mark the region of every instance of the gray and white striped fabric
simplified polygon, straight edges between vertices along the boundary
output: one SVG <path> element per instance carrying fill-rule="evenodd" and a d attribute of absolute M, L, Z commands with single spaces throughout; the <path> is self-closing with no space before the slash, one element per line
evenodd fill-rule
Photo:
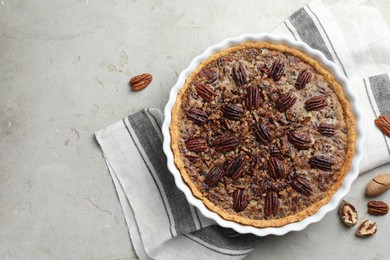
<path fill-rule="evenodd" d="M 175 186 L 173 177 L 166 168 L 166 159 L 162 150 L 161 124 L 163 119 L 162 113 L 156 109 L 145 109 L 99 131 L 95 134 L 103 152 L 103 155 L 116 188 L 136 254 L 141 259 L 241 259 L 253 250 L 260 239 L 252 235 L 240 235 L 231 230 L 222 228 L 200 214 L 197 209 L 187 203 L 184 196 Z M 299 41 L 304 41 L 314 48 L 323 52 L 328 59 L 334 61 L 351 81 L 360 99 L 361 107 L 364 112 L 365 128 L 367 135 L 365 147 L 365 155 L 361 168 L 361 173 L 390 161 L 390 139 L 384 136 L 375 126 L 373 122 L 378 115 L 383 114 L 390 116 L 390 82 L 388 74 L 390 70 L 390 31 L 377 10 L 369 1 L 315 1 L 295 12 L 292 16 L 273 31 Z"/>

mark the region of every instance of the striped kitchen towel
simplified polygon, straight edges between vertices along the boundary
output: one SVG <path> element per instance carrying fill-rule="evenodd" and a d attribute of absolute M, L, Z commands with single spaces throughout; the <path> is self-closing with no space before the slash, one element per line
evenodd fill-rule
<path fill-rule="evenodd" d="M 250 235 L 240 235 L 228 229 L 222 228 L 200 214 L 197 209 L 188 204 L 183 194 L 176 188 L 173 177 L 166 168 L 166 159 L 162 149 L 162 135 L 160 130 L 163 116 L 158 109 L 145 109 L 97 132 L 96 138 L 100 145 L 118 195 L 136 254 L 141 259 L 241 259 L 253 250 L 260 238 Z M 351 1 L 345 2 L 325 1 L 315 1 L 295 12 L 291 17 L 272 32 L 308 43 L 312 47 L 321 51 L 331 60 L 335 62 L 350 80 L 360 99 L 361 108 L 364 112 L 365 128 L 367 135 L 364 160 L 361 166 L 361 173 L 390 161 L 389 138 L 384 136 L 375 126 L 373 122 L 378 115 L 383 114 L 390 116 L 390 82 L 388 74 L 390 70 L 390 31 L 375 7 L 369 1 Z"/>

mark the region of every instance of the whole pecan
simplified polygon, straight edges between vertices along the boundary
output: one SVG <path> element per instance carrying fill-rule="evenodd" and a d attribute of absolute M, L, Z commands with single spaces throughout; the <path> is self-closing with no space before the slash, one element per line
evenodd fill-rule
<path fill-rule="evenodd" d="M 210 187 L 212 187 L 218 184 L 222 177 L 223 177 L 224 173 L 220 166 L 213 166 L 209 171 L 205 179 L 204 178 L 204 183 Z"/>
<path fill-rule="evenodd" d="M 147 73 L 145 73 L 136 76 L 130 79 L 130 84 L 131 88 L 133 91 L 137 91 L 141 90 L 145 88 L 151 83 L 152 79 L 152 75 Z"/>
<path fill-rule="evenodd" d="M 279 59 L 277 60 L 275 60 L 271 66 L 268 71 L 268 77 L 273 78 L 275 82 L 276 81 L 280 80 L 283 74 L 284 70 L 284 62 L 283 62 Z"/>
<path fill-rule="evenodd" d="M 187 117 L 195 123 L 199 125 L 201 125 L 206 123 L 208 119 L 208 115 L 202 110 L 195 108 L 191 108 L 188 113 L 187 116 Z"/>
<path fill-rule="evenodd" d="M 351 204 L 343 200 L 341 204 L 339 209 L 339 213 L 341 220 L 346 226 L 350 227 L 356 225 L 358 220 L 358 214 L 354 206 Z"/>
<path fill-rule="evenodd" d="M 389 207 L 385 202 L 381 201 L 369 201 L 367 205 L 368 207 L 368 213 L 372 215 L 384 215 L 388 213 L 389 209 Z"/>
<path fill-rule="evenodd" d="M 275 157 L 270 157 L 269 161 L 268 162 L 268 169 L 267 173 L 274 179 L 276 180 L 276 179 L 285 177 L 285 170 L 284 166 L 283 161 L 282 161 Z"/>
<path fill-rule="evenodd" d="M 189 141 L 185 142 L 186 147 L 189 151 L 196 152 L 200 152 L 204 151 L 208 148 L 206 139 L 201 138 L 194 138 L 196 139 L 187 140 Z"/>
<path fill-rule="evenodd" d="M 332 169 L 332 167 L 335 163 L 334 159 L 328 156 L 322 155 L 316 155 L 312 157 L 311 157 L 309 161 L 309 165 L 310 164 L 312 168 L 316 168 L 325 171 L 331 171 Z"/>
<path fill-rule="evenodd" d="M 241 86 L 247 83 L 247 75 L 246 70 L 244 66 L 240 61 L 233 66 L 232 73 L 233 80 L 235 81 L 236 85 L 240 87 Z"/>
<path fill-rule="evenodd" d="M 296 89 L 300 90 L 301 89 L 302 89 L 310 82 L 312 75 L 307 69 L 302 69 L 298 75 L 295 85 Z"/>
<path fill-rule="evenodd" d="M 327 97 L 323 95 L 318 95 L 320 96 L 315 96 L 305 101 L 305 109 L 309 111 L 317 111 L 322 109 L 326 107 L 327 105 Z"/>
<path fill-rule="evenodd" d="M 376 125 L 383 133 L 384 134 L 390 137 L 390 119 L 389 117 L 385 115 L 382 115 L 375 119 L 375 123 Z"/>
<path fill-rule="evenodd" d="M 294 145 L 297 149 L 301 150 L 305 150 L 309 148 L 311 145 L 311 140 L 310 136 L 300 133 L 296 131 L 291 131 L 288 135 L 288 139 L 290 143 Z"/>
<path fill-rule="evenodd" d="M 240 141 L 235 135 L 231 134 L 223 134 L 215 139 L 212 144 L 217 152 L 225 152 L 233 150 L 239 145 Z"/>
<path fill-rule="evenodd" d="M 225 169 L 225 173 L 226 175 L 231 177 L 233 180 L 237 180 L 239 178 L 244 174 L 245 170 L 245 164 L 246 160 L 244 156 L 241 155 L 236 158 L 230 161 L 227 165 Z"/>
<path fill-rule="evenodd" d="M 310 196 L 312 192 L 312 188 L 308 185 L 304 179 L 300 177 L 297 177 L 293 179 L 290 184 L 293 189 L 299 193 L 304 195 L 306 196 Z"/>
<path fill-rule="evenodd" d="M 273 138 L 272 134 L 269 131 L 267 126 L 263 124 L 259 123 L 255 125 L 253 130 L 255 135 L 255 136 L 259 142 L 265 145 L 267 145 L 272 142 Z"/>
<path fill-rule="evenodd" d="M 365 220 L 359 227 L 356 232 L 356 235 L 360 237 L 369 237 L 373 235 L 377 232 L 377 228 L 376 223 L 373 222 L 369 220 Z"/>
<path fill-rule="evenodd" d="M 274 191 L 268 191 L 266 195 L 265 200 L 264 212 L 266 216 L 272 216 L 270 215 L 277 216 L 279 209 L 279 202 L 278 197 L 279 199 L 278 193 Z"/>
<path fill-rule="evenodd" d="M 200 84 L 196 86 L 196 90 L 199 95 L 204 99 L 207 101 L 212 101 L 214 97 L 215 93 L 212 88 L 208 86 L 203 84 Z"/>
<path fill-rule="evenodd" d="M 277 109 L 281 112 L 285 112 L 295 104 L 297 97 L 290 91 L 281 95 L 276 104 Z"/>
<path fill-rule="evenodd" d="M 236 104 L 231 103 L 221 107 L 224 117 L 225 117 L 229 119 L 237 121 L 240 120 L 241 116 L 243 115 L 244 111 L 240 106 Z"/>
<path fill-rule="evenodd" d="M 326 123 L 322 123 L 318 126 L 317 131 L 320 133 L 325 136 L 331 137 L 332 136 L 335 134 L 335 129 L 336 131 L 335 125 Z"/>
<path fill-rule="evenodd" d="M 385 192 L 390 189 L 390 174 L 381 174 L 376 176 L 367 184 L 365 194 L 368 196 L 377 196 Z"/>
<path fill-rule="evenodd" d="M 248 202 L 247 200 L 247 196 L 244 189 L 236 189 L 233 196 L 233 207 L 236 212 L 240 212 L 244 210 L 247 206 Z"/>
<path fill-rule="evenodd" d="M 256 86 L 252 86 L 247 89 L 247 92 L 245 100 L 245 104 L 247 108 L 251 109 L 255 109 L 259 108 L 260 104 L 260 92 L 258 87 Z"/>

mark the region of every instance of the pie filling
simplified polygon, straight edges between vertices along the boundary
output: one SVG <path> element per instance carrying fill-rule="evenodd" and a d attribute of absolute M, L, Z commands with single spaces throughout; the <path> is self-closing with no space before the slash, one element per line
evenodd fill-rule
<path fill-rule="evenodd" d="M 321 206 L 327 202 L 340 185 L 349 168 L 352 155 L 354 129 L 348 105 L 341 88 L 330 73 L 325 70 L 316 62 L 302 53 L 283 45 L 278 45 L 267 43 L 251 43 L 226 50 L 213 56 L 201 65 L 187 81 L 179 95 L 173 113 L 171 128 L 175 161 L 184 179 L 196 196 L 202 199 L 205 205 L 225 218 L 256 226 L 278 226 L 299 220 L 315 212 Z"/>

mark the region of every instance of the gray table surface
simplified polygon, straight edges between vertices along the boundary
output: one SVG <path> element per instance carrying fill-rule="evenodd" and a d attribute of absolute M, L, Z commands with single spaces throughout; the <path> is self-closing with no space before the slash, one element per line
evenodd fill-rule
<path fill-rule="evenodd" d="M 94 132 L 134 112 L 147 107 L 163 108 L 168 98 L 168 94 L 178 75 L 194 57 L 211 45 L 231 36 L 270 31 L 296 10 L 309 1 L 257 0 L 242 1 L 128 0 L 96 1 L 92 0 L 44 1 L 0 0 L 0 259 L 136 259 L 114 187 L 94 137 Z M 370 239 L 359 239 L 354 236 L 354 230 L 342 227 L 335 211 L 330 213 L 319 223 L 313 224 L 303 231 L 290 233 L 282 237 L 271 236 L 263 238 L 256 249 L 247 259 L 330 259 L 390 259 L 389 216 L 372 218 L 378 223 L 378 233 Z M 368 217 L 365 211 L 366 198 L 362 194 L 368 180 L 377 173 L 390 172 L 388 165 L 365 174 L 355 182 L 347 198 L 356 204 L 362 219 Z M 148 71 L 154 75 L 153 83 L 143 92 L 131 93 L 128 87 L 129 77 Z M 390 1 L 375 0 L 386 20 L 390 22 Z M 390 193 L 379 197 L 390 202 Z"/>

